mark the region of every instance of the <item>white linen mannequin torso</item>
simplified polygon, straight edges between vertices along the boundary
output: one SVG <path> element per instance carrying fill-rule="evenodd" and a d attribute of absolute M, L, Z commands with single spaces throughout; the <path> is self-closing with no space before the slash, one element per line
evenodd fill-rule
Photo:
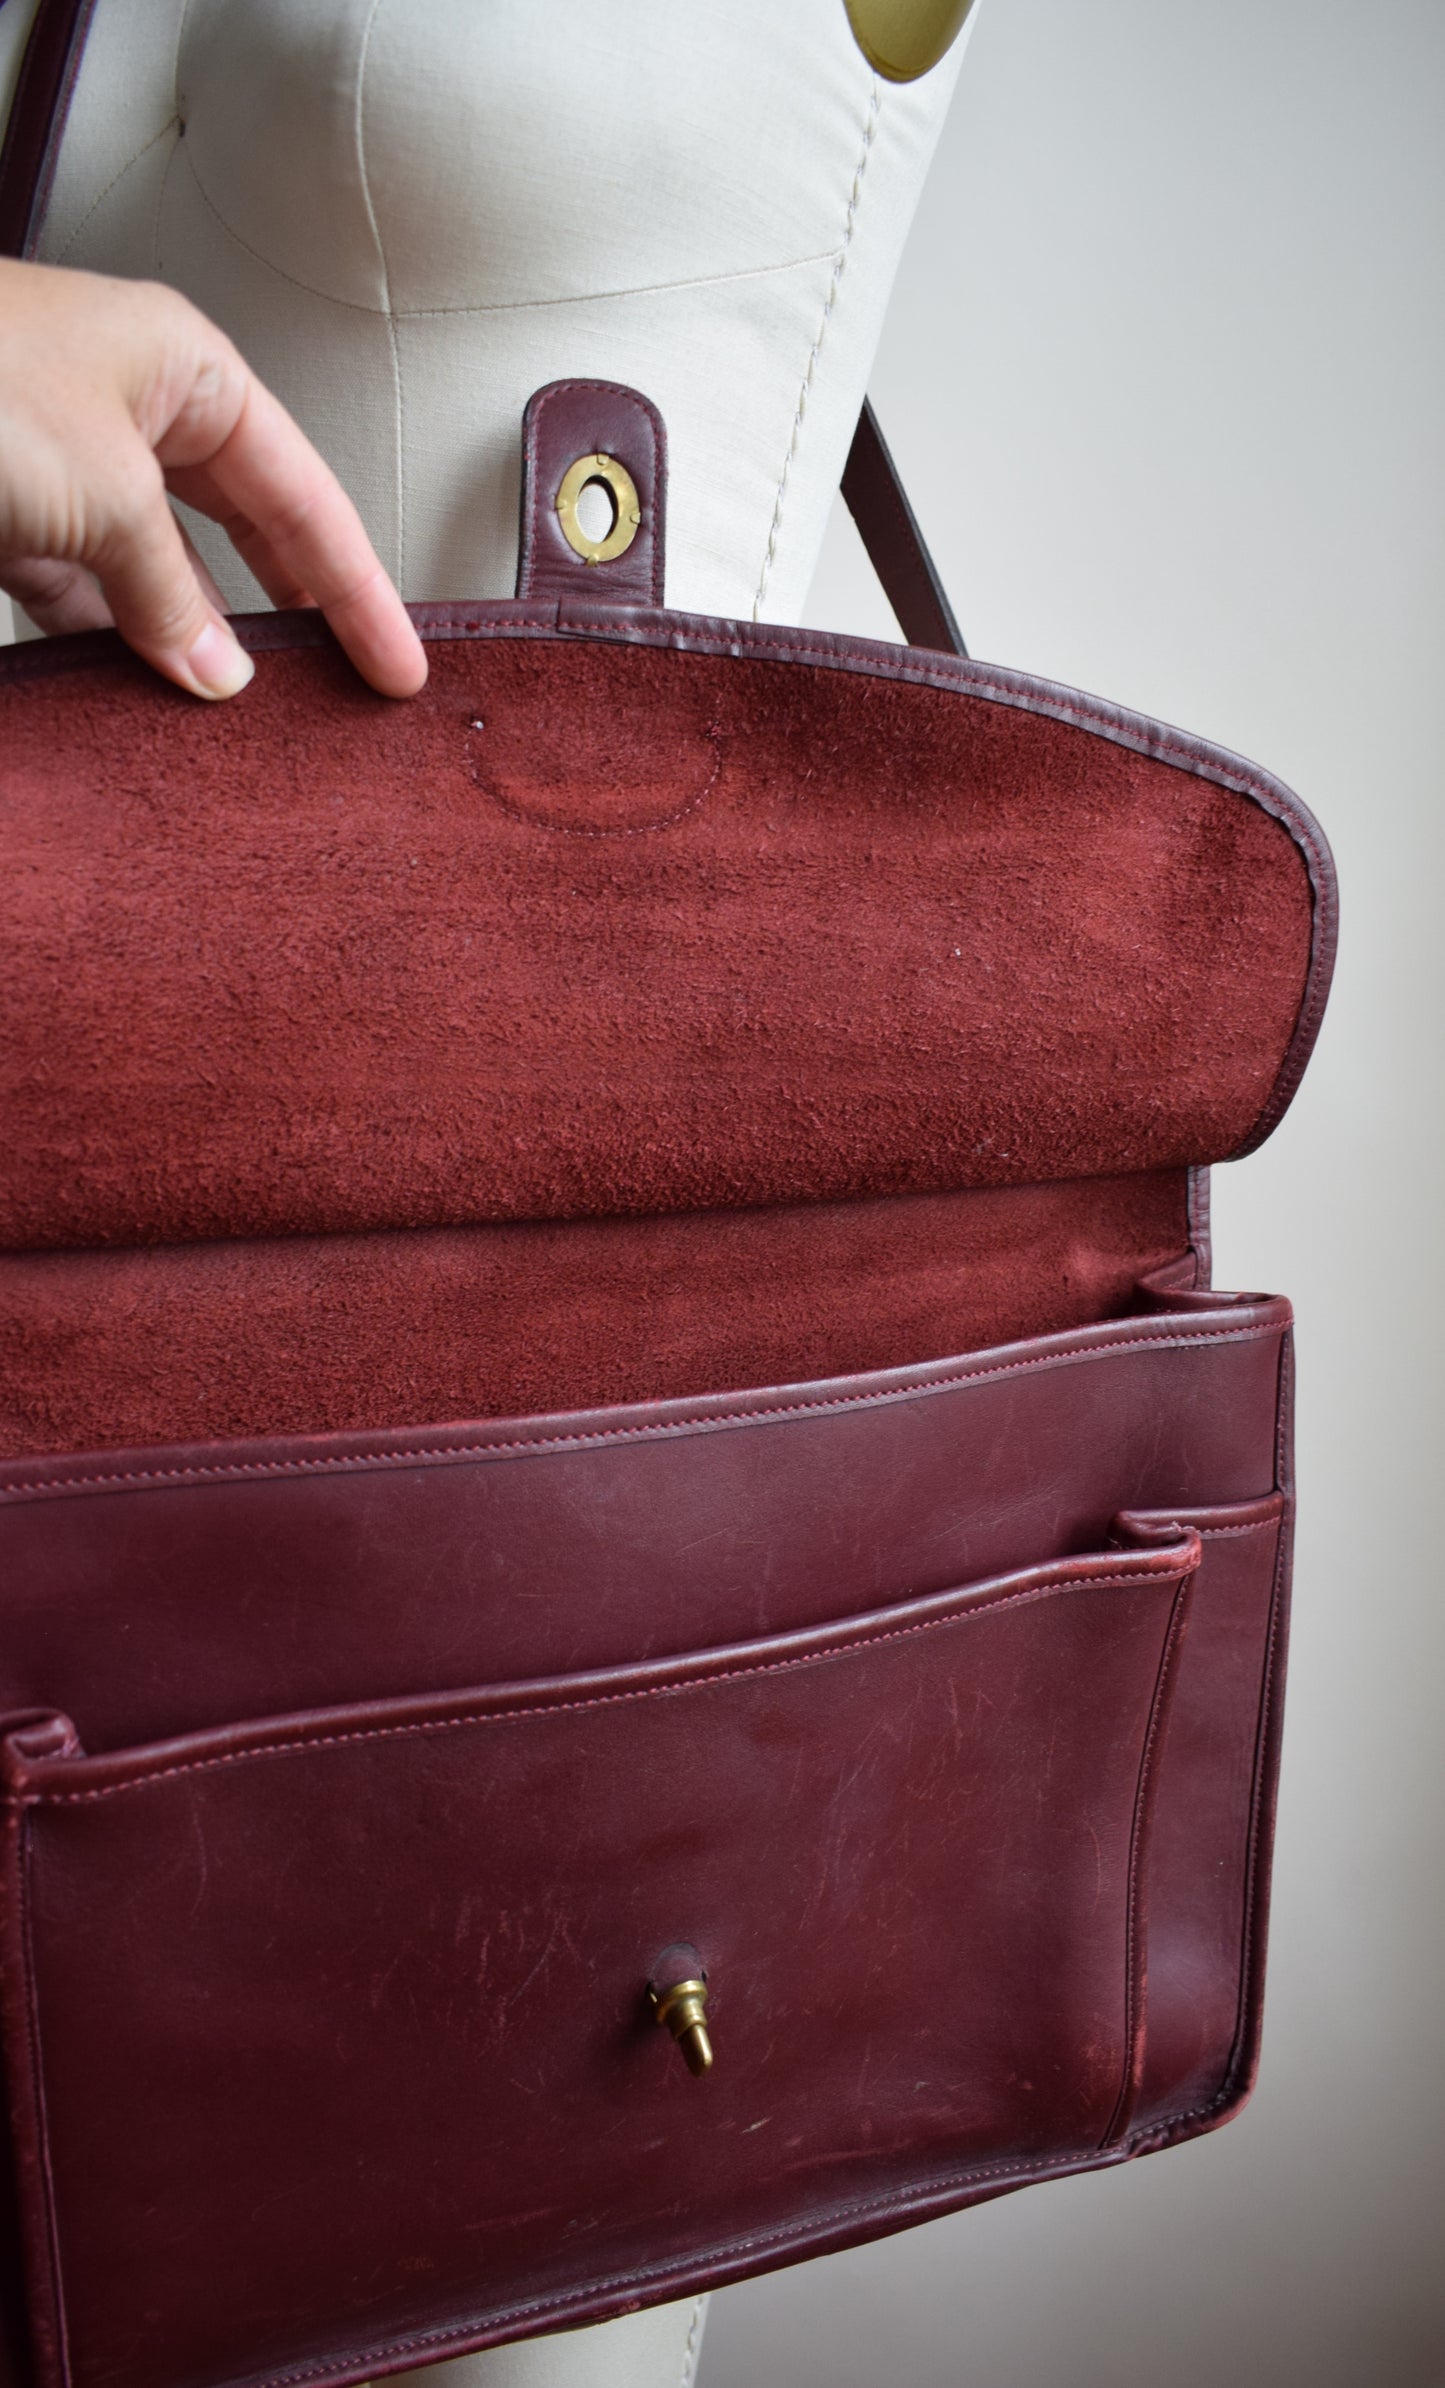
<path fill-rule="evenodd" d="M 563 374 L 618 379 L 639 387 L 661 407 L 671 442 L 668 603 L 692 610 L 793 621 L 802 608 L 866 383 L 897 261 L 967 39 L 916 84 L 878 79 L 854 42 L 842 1 L 669 0 L 484 0 L 141 0 L 100 0 L 75 93 L 39 252 L 42 260 L 170 282 L 221 324 L 314 440 L 358 504 L 380 556 L 408 598 L 510 596 L 514 584 L 521 411 L 533 389 Z M 197 541 L 233 607 L 265 602 L 223 542 L 205 525 Z"/>
<path fill-rule="evenodd" d="M 100 0 L 67 122 L 38 256 L 47 262 L 171 283 L 223 327 L 319 448 L 357 504 L 381 559 L 407 599 L 510 596 L 515 584 L 521 413 L 533 390 L 562 375 L 619 379 L 661 407 L 670 444 L 668 603 L 687 610 L 789 622 L 801 612 L 860 407 L 900 251 L 960 65 L 966 34 L 932 72 L 906 86 L 877 78 L 854 41 L 842 0 L 547 0 L 185 0 Z M 706 2300 L 440 2366 L 434 2388 L 691 2388 Z M 266 599 L 213 525 L 188 525 L 231 607 L 257 609 Z M 34 0 L 0 3 L 0 116 L 5 113 Z"/>

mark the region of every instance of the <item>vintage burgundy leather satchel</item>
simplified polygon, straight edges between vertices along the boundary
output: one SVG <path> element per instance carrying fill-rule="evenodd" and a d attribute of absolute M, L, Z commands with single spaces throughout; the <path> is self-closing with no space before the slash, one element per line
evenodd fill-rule
<path fill-rule="evenodd" d="M 1281 1299 L 1209 1290 L 1206 1167 L 1258 1144 L 1293 1094 L 1324 1004 L 1334 929 L 1328 853 L 1304 808 L 1266 773 L 1152 721 L 963 655 L 868 416 L 846 486 L 913 644 L 905 648 L 667 612 L 663 426 L 631 391 L 570 382 L 528 409 L 520 590 L 514 602 L 420 608 L 430 685 L 405 707 L 366 690 L 313 615 L 242 622 L 258 675 L 231 705 L 194 705 L 102 634 L 0 656 L 4 1138 L 0 1153 L 0 1962 L 9 2143 L 0 2170 L 3 2355 L 26 2388 L 222 2388 L 364 2377 L 670 2297 L 1207 2130 L 1239 2109 L 1256 2066 L 1290 1536 L 1290 1311 Z M 555 508 L 568 467 L 599 452 L 626 467 L 641 517 L 623 554 L 584 564 Z M 703 1974 L 716 2061 L 657 2026 L 657 1997 Z"/>

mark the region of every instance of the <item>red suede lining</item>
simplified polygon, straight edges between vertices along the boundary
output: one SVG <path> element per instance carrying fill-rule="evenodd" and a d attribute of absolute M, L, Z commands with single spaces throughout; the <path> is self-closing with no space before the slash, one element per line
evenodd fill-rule
<path fill-rule="evenodd" d="M 1184 1173 L 1162 1172 L 1132 1178 L 789 1209 L 75 1253 L 7 1256 L 0 1263 L 0 1456 L 276 1433 L 342 1431 L 534 1413 L 798 1381 L 920 1361 L 1117 1315 L 1129 1307 L 1135 1278 L 1178 1254 L 1188 1242 Z"/>
<path fill-rule="evenodd" d="M 1222 1157 L 1243 1143 L 1270 1097 L 1304 995 L 1313 919 L 1306 863 L 1287 828 L 1234 789 L 1080 727 L 950 689 L 747 657 L 516 637 L 432 644 L 429 691 L 404 708 L 375 699 L 326 648 L 263 654 L 254 688 L 227 707 L 198 708 L 121 660 L 15 679 L 3 687 L 3 832 L 14 918 L 0 985 L 7 1140 L 0 1158 L 0 1243 L 36 1249 L 767 1204 L 1139 1172 Z"/>

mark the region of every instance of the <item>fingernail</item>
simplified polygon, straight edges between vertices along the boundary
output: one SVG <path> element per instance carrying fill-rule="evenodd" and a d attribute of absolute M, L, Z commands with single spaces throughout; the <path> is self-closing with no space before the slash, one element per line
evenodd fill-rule
<path fill-rule="evenodd" d="M 230 630 L 214 620 L 207 625 L 186 656 L 185 667 L 200 695 L 216 698 L 229 698 L 248 685 L 254 675 L 254 663 L 244 652 Z"/>

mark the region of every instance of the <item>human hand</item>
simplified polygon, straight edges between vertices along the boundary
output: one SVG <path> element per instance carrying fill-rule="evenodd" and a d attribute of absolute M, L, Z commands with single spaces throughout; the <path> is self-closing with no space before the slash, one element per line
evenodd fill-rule
<path fill-rule="evenodd" d="M 168 504 L 168 493 L 216 520 L 277 606 L 317 605 L 363 677 L 385 695 L 413 695 L 427 678 L 425 652 L 348 499 L 328 467 L 226 337 L 183 297 L 161 286 L 0 259 L 0 584 L 45 632 L 111 625 L 159 672 L 198 696 L 228 697 L 247 684 L 254 668 L 226 624 L 219 594 Z"/>

